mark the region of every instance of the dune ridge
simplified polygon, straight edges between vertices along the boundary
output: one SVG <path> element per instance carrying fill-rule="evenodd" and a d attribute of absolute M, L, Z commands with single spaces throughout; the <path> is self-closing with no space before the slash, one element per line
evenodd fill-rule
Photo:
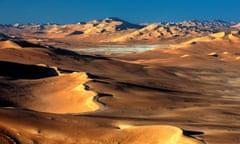
<path fill-rule="evenodd" d="M 14 42 L 10 40 L 5 40 L 7 41 L 0 41 L 0 48 L 23 48 Z"/>
<path fill-rule="evenodd" d="M 9 92 L 9 96 L 7 97 L 1 96 L 1 101 L 0 105 L 3 106 L 20 107 L 28 109 L 33 110 L 44 112 L 59 113 L 77 113 L 93 111 L 97 110 L 101 107 L 93 98 L 98 94 L 86 88 L 86 83 L 92 80 L 88 77 L 88 73 L 83 72 L 61 73 L 58 68 L 53 66 L 49 66 L 45 64 L 35 64 L 35 65 L 16 63 L 17 62 L 0 61 L 0 77 L 13 78 L 12 83 L 16 88 L 14 89 L 21 89 L 17 95 L 14 95 Z M 7 78 L 2 84 L 7 87 L 8 83 Z"/>
<path fill-rule="evenodd" d="M 88 77 L 86 73 L 82 72 L 75 72 L 71 74 L 61 74 L 57 76 L 47 78 L 37 79 L 30 79 L 16 80 L 17 88 L 21 89 L 25 89 L 25 91 L 29 91 L 28 94 L 23 91 L 18 94 L 23 96 L 17 97 L 13 95 L 7 99 L 5 98 L 8 103 L 12 103 L 13 107 L 15 105 L 28 109 L 37 111 L 55 113 L 77 113 L 94 111 L 99 109 L 101 107 L 94 101 L 94 97 L 98 94 L 90 90 L 86 90 L 85 85 L 90 79 Z M 31 99 L 28 95 L 32 95 Z"/>
<path fill-rule="evenodd" d="M 232 31 L 230 32 L 222 32 L 214 33 L 210 35 L 202 37 L 195 38 L 188 41 L 182 43 L 183 45 L 194 44 L 198 43 L 199 42 L 205 42 L 220 41 L 228 41 L 239 42 L 240 34 L 239 36 L 239 31 Z"/>
<path fill-rule="evenodd" d="M 16 117 L 21 110 L 0 109 L 0 117 L 1 119 L 0 126 L 2 130 L 0 137 L 4 137 L 7 135 L 17 143 L 21 143 L 28 144 L 39 141 L 43 143 L 47 143 L 51 144 L 60 143 L 72 144 L 76 143 L 93 144 L 105 144 L 103 143 L 112 144 L 116 143 L 129 144 L 144 144 L 148 143 L 155 144 L 202 144 L 202 142 L 190 137 L 184 136 L 182 130 L 176 127 L 172 126 L 165 125 L 133 126 L 127 128 L 121 129 L 115 127 L 107 126 L 104 127 L 98 124 L 102 123 L 97 119 L 87 119 L 68 116 L 70 118 L 64 119 L 55 115 L 40 113 L 35 117 L 29 117 L 29 115 L 35 115 L 32 111 L 22 113 L 24 121 L 19 122 Z M 109 120 L 109 124 L 115 125 L 116 124 L 110 121 Z M 70 123 L 66 120 L 71 118 Z M 33 124 L 38 121 L 38 125 Z M 4 114 L 9 115 L 5 118 Z M 8 127 L 10 126 L 15 128 Z"/>

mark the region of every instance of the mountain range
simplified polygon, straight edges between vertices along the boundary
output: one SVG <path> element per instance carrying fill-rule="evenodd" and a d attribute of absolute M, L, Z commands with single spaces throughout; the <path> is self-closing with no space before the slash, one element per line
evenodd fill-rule
<path fill-rule="evenodd" d="M 173 43 L 185 41 L 197 37 L 205 36 L 210 34 L 224 31 L 225 32 L 240 28 L 240 25 L 236 23 L 232 23 L 219 20 L 209 21 L 201 21 L 193 20 L 178 22 L 174 22 L 154 23 L 145 25 L 135 24 L 126 21 L 118 18 L 107 18 L 100 20 L 94 20 L 87 22 L 82 22 L 74 24 L 67 24 L 63 25 L 55 24 L 26 24 L 4 25 L 0 25 L 1 39 L 5 37 L 9 37 L 14 38 L 18 37 L 36 44 L 44 44 L 57 46 L 77 47 L 81 45 L 102 44 L 128 44 L 145 43 L 149 44 L 160 43 Z"/>

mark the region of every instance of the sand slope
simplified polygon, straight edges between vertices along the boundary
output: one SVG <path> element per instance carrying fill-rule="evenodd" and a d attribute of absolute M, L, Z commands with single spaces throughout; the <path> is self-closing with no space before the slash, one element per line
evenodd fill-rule
<path fill-rule="evenodd" d="M 201 144 L 196 140 L 192 138 L 184 136 L 182 130 L 178 128 L 171 126 L 159 126 L 155 125 L 147 126 L 133 126 L 127 127 L 119 126 L 108 120 L 91 118 L 92 119 L 78 117 L 68 116 L 64 118 L 60 116 L 48 114 L 28 112 L 20 110 L 1 109 L 0 111 L 1 115 L 0 116 L 1 120 L 0 124 L 1 130 L 1 134 L 0 136 L 3 140 L 3 136 L 8 136 L 12 140 L 18 143 L 30 144 L 36 142 L 53 144 L 58 143 L 75 144 L 73 143 L 96 144 L 101 144 L 105 143 L 112 144 L 116 143 L 131 144 L 143 144 L 147 143 L 156 144 Z M 21 121 L 17 120 L 18 116 L 22 116 Z M 103 125 L 103 121 L 108 122 Z"/>
<path fill-rule="evenodd" d="M 80 73 L 62 74 L 61 73 L 59 77 L 59 72 L 54 69 L 43 66 L 27 65 L 0 61 L 1 70 L 0 71 L 0 75 L 15 78 L 20 80 L 12 80 L 11 85 L 14 85 L 14 89 L 19 89 L 18 94 L 14 94 L 9 91 L 5 91 L 8 97 L 1 96 L 2 101 L 2 105 L 7 106 L 15 106 L 33 110 L 45 112 L 60 113 L 77 113 L 96 110 L 99 106 L 93 101 L 93 97 L 97 95 L 96 93 L 91 91 L 87 91 L 84 84 L 89 81 L 88 77 L 86 73 Z M 8 85 L 8 79 L 2 81 L 3 86 Z"/>
<path fill-rule="evenodd" d="M 61 113 L 78 113 L 92 111 L 96 110 L 100 107 L 94 101 L 93 103 L 94 98 L 97 94 L 95 92 L 86 90 L 84 84 L 89 80 L 86 74 L 87 73 L 74 73 L 70 74 L 64 74 L 57 77 L 45 79 L 38 81 L 31 82 L 27 82 L 25 83 L 30 83 L 35 86 L 31 87 L 26 87 L 32 92 L 30 92 L 35 98 L 29 101 L 30 102 L 25 101 L 25 103 L 21 105 L 26 108 L 44 112 Z M 25 87 L 24 83 L 22 87 Z"/>
<path fill-rule="evenodd" d="M 6 41 L 0 41 L 0 48 L 20 48 L 22 47 L 12 41 L 8 40 Z"/>

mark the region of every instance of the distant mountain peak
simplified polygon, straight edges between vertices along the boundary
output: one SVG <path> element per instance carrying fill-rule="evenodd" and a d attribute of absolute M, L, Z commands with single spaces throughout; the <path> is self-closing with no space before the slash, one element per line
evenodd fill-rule
<path fill-rule="evenodd" d="M 235 28 L 240 30 L 240 23 L 238 23 L 234 25 L 233 24 L 232 28 Z"/>
<path fill-rule="evenodd" d="M 117 17 L 110 17 L 103 19 L 97 22 L 110 23 L 116 22 L 120 23 L 116 25 L 116 30 L 120 30 L 133 29 L 131 28 L 135 29 L 138 29 L 143 27 L 142 25 L 134 24 L 129 22 Z"/>
<path fill-rule="evenodd" d="M 10 38 L 6 35 L 0 32 L 0 41 L 9 39 Z"/>
<path fill-rule="evenodd" d="M 116 17 L 108 17 L 103 20 L 105 20 L 118 21 L 125 21 L 121 19 L 122 18 Z"/>

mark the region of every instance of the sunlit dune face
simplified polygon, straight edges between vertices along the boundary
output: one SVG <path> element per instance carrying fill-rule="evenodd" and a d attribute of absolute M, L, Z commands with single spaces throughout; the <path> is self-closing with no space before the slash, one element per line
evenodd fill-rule
<path fill-rule="evenodd" d="M 9 40 L 5 41 L 0 41 L 0 48 L 20 48 L 22 47 L 17 44 Z"/>
<path fill-rule="evenodd" d="M 93 111 L 99 109 L 99 105 L 94 101 L 94 96 L 98 95 L 92 91 L 86 90 L 84 84 L 89 81 L 85 73 L 74 73 L 72 74 L 65 74 L 58 76 L 50 78 L 46 78 L 38 80 L 31 80 L 25 81 L 18 87 L 21 88 L 28 89 L 29 94 L 25 93 L 26 100 L 21 102 L 22 101 L 16 102 L 21 106 L 29 109 L 43 112 L 58 113 L 77 113 Z M 30 93 L 34 98 L 27 97 Z M 31 83 L 31 85 L 27 85 L 27 83 Z"/>

